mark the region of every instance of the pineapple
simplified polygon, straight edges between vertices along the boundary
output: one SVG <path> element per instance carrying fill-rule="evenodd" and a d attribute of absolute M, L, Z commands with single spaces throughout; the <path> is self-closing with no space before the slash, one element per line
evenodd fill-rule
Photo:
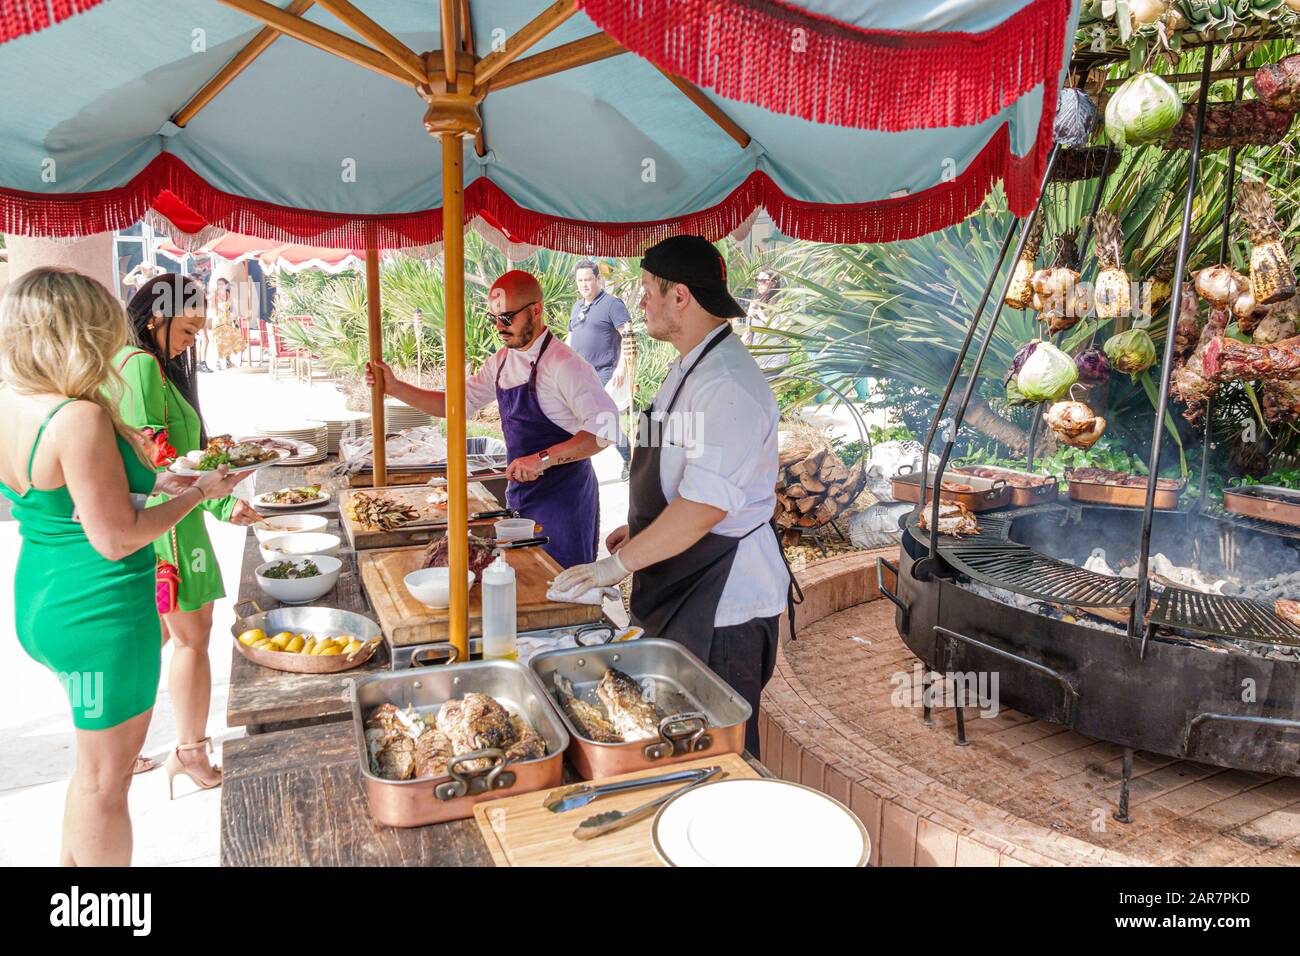
<path fill-rule="evenodd" d="M 1097 259 L 1100 267 L 1095 290 L 1095 301 L 1098 318 L 1114 319 L 1131 313 L 1131 280 L 1123 265 L 1123 236 L 1121 223 L 1116 215 L 1107 209 L 1097 212 L 1094 223 Z"/>
<path fill-rule="evenodd" d="M 1005 299 L 1006 304 L 1014 308 L 1024 309 L 1031 305 L 1033 290 L 1030 283 L 1030 279 L 1034 272 L 1034 265 L 1042 240 L 1044 216 L 1037 215 L 1031 227 L 1020 257 L 1015 266 Z"/>
<path fill-rule="evenodd" d="M 1296 292 L 1296 278 L 1282 242 L 1282 234 L 1276 222 L 1273 203 L 1264 184 L 1258 181 L 1243 181 L 1238 185 L 1237 210 L 1248 232 L 1252 246 L 1250 278 L 1252 292 L 1258 305 L 1272 304 L 1291 298 Z"/>

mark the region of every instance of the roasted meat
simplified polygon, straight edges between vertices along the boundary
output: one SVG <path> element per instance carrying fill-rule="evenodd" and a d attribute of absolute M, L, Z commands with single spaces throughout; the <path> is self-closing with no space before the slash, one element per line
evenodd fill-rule
<path fill-rule="evenodd" d="M 1285 599 L 1279 599 L 1274 602 L 1274 610 L 1277 615 L 1295 627 L 1300 628 L 1300 601 Z"/>
<path fill-rule="evenodd" d="M 1075 401 L 1061 401 L 1053 404 L 1042 417 L 1046 425 L 1061 442 L 1072 447 L 1087 448 L 1096 443 L 1106 430 L 1106 420 L 1093 412 L 1086 403 Z"/>
<path fill-rule="evenodd" d="M 1265 345 L 1248 344 L 1221 337 L 1215 338 L 1209 345 L 1205 353 L 1204 366 L 1206 376 L 1218 382 L 1241 380 L 1286 381 L 1300 378 L 1300 335 Z"/>
<path fill-rule="evenodd" d="M 1293 423 L 1300 419 L 1300 380 L 1285 382 L 1266 382 L 1260 390 L 1261 409 L 1265 420 L 1273 424 Z"/>
<path fill-rule="evenodd" d="M 624 741 L 651 739 L 658 735 L 658 727 L 662 716 L 653 703 L 645 699 L 640 684 L 628 674 L 614 668 L 608 668 L 596 689 L 596 694 L 608 713 L 613 727 Z"/>
<path fill-rule="evenodd" d="M 621 738 L 603 712 L 597 707 L 578 697 L 571 682 L 558 672 L 553 675 L 555 694 L 561 706 L 571 719 L 580 734 L 590 740 L 602 743 L 621 742 Z"/>
<path fill-rule="evenodd" d="M 1204 370 L 1204 356 L 1211 342 L 1223 333 L 1229 321 L 1229 313 L 1223 309 L 1214 309 L 1201 331 L 1199 340 L 1193 353 L 1174 368 L 1171 374 L 1171 394 L 1184 405 L 1184 418 L 1192 424 L 1198 423 L 1203 413 L 1205 403 L 1217 391 L 1218 383 L 1206 377 Z"/>
<path fill-rule="evenodd" d="M 410 707 L 403 711 L 391 704 L 384 704 L 374 710 L 366 721 L 365 737 L 373 772 L 385 779 L 401 780 L 445 776 L 452 757 L 482 749 L 495 748 L 503 751 L 507 761 L 533 759 L 547 754 L 546 741 L 522 717 L 511 714 L 490 696 L 471 692 L 462 700 L 450 701 L 443 705 L 435 719 L 430 720 Z M 467 771 L 488 769 L 491 760 L 471 760 L 460 766 Z"/>
<path fill-rule="evenodd" d="M 1294 112 L 1273 108 L 1259 100 L 1248 100 L 1241 102 L 1212 105 L 1207 108 L 1201 143 L 1202 152 L 1237 146 L 1255 145 L 1268 146 L 1281 142 L 1289 131 L 1295 116 Z M 1167 149 L 1189 149 L 1192 144 L 1197 110 L 1188 108 L 1163 145 Z"/>
<path fill-rule="evenodd" d="M 942 534 L 956 537 L 979 534 L 980 529 L 974 514 L 959 502 L 941 502 L 939 506 L 938 531 Z M 918 520 L 918 527 L 928 531 L 932 505 L 927 505 L 922 511 Z"/>
<path fill-rule="evenodd" d="M 1101 468 L 1079 468 L 1066 471 L 1067 480 L 1131 487 L 1136 486 L 1145 486 L 1149 483 L 1147 476 L 1130 474 Z M 1173 479 L 1161 478 L 1157 480 L 1157 488 L 1171 490 L 1179 487 L 1179 482 Z"/>
<path fill-rule="evenodd" d="M 414 740 L 405 734 L 396 734 L 385 737 L 382 744 L 374 755 L 380 776 L 389 779 L 402 780 L 414 778 L 416 771 L 416 745 Z"/>
<path fill-rule="evenodd" d="M 493 561 L 495 544 L 492 540 L 469 535 L 469 570 L 473 571 L 477 577 Z M 449 562 L 449 545 L 447 537 L 443 536 L 429 544 L 425 552 L 422 567 L 446 567 Z"/>
<path fill-rule="evenodd" d="M 538 732 L 531 727 L 521 716 L 511 715 L 510 722 L 514 742 L 507 747 L 505 754 L 507 761 L 518 761 L 534 759 L 545 755 L 547 749 L 545 741 Z"/>
<path fill-rule="evenodd" d="M 1254 328 L 1249 331 L 1255 344 L 1262 345 L 1272 344 L 1295 336 L 1300 330 L 1297 320 L 1300 316 L 1300 294 L 1291 299 L 1270 307 Z"/>
<path fill-rule="evenodd" d="M 440 708 L 436 718 L 436 728 L 446 736 L 457 754 L 490 748 L 505 749 L 513 742 L 514 735 L 509 712 L 490 696 L 469 691 L 463 699 L 450 701 Z"/>
<path fill-rule="evenodd" d="M 1180 312 L 1175 331 L 1175 355 L 1185 356 L 1194 350 L 1200 340 L 1201 330 L 1204 324 L 1200 316 L 1199 301 L 1190 284 L 1184 284 L 1180 307 Z"/>
<path fill-rule="evenodd" d="M 1253 76 L 1253 86 L 1260 101 L 1270 108 L 1294 113 L 1300 110 L 1300 54 L 1293 54 L 1277 62 L 1260 67 Z"/>
<path fill-rule="evenodd" d="M 446 775 L 449 763 L 454 753 L 451 743 L 445 735 L 434 728 L 426 728 L 415 742 L 415 776 L 420 778 Z"/>
<path fill-rule="evenodd" d="M 1043 484 L 1049 483 L 1050 479 L 1037 476 L 1022 474 L 1007 469 L 985 466 L 964 466 L 954 470 L 958 473 L 995 480 L 1003 480 L 1009 487 L 1026 489 L 1038 487 Z"/>

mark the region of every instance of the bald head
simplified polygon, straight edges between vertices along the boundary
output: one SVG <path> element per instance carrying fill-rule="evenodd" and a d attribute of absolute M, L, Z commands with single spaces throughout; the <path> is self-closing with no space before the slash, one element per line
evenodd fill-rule
<path fill-rule="evenodd" d="M 516 349 L 527 349 L 545 329 L 541 287 L 535 276 L 525 270 L 512 270 L 499 277 L 488 292 L 488 308 L 490 313 L 496 316 L 512 315 L 509 326 L 503 325 L 501 320 L 497 320 L 497 329 L 504 345 Z"/>

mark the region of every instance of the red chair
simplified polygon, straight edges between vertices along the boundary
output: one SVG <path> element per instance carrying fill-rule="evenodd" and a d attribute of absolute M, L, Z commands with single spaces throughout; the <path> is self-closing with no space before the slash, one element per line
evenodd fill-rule
<path fill-rule="evenodd" d="M 301 380 L 300 364 L 302 359 L 302 350 L 287 345 L 284 340 L 279 323 L 269 324 L 271 344 L 271 350 L 269 358 L 269 369 L 274 380 L 278 380 L 282 369 L 287 366 L 296 379 Z M 307 317 L 296 316 L 286 317 L 285 321 L 301 321 Z"/>
<path fill-rule="evenodd" d="M 244 342 L 243 356 L 245 365 L 251 366 L 253 362 L 253 346 L 257 347 L 259 351 L 257 364 L 261 366 L 266 365 L 268 356 L 267 328 L 269 323 L 263 321 L 257 329 L 252 326 L 252 320 L 246 317 L 239 320 L 240 327 Z"/>

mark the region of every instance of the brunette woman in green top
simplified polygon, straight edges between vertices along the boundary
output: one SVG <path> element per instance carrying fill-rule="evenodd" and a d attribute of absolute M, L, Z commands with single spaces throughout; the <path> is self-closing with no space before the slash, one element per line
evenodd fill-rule
<path fill-rule="evenodd" d="M 130 863 L 132 836 L 127 800 L 132 764 L 144 740 L 156 696 L 162 644 L 155 599 L 153 542 L 206 499 L 227 496 L 239 479 L 215 472 L 196 481 L 155 473 L 135 432 L 121 423 L 112 395 L 122 387 L 112 357 L 130 337 L 128 321 L 116 299 L 100 283 L 67 269 L 37 269 L 11 282 L 0 302 L 0 493 L 9 499 L 22 537 L 14 581 L 15 630 L 25 652 L 57 676 L 69 697 L 76 737 L 76 756 L 64 815 L 61 863 L 82 866 L 118 866 Z M 145 494 L 164 491 L 174 497 L 156 508 L 142 508 Z"/>
<path fill-rule="evenodd" d="M 119 410 L 123 421 L 154 436 L 154 464 L 162 469 L 172 457 L 205 447 L 207 439 L 198 410 L 193 344 L 206 319 L 204 287 L 192 278 L 170 274 L 148 281 L 131 299 L 127 309 L 137 342 L 120 350 L 114 361 L 127 385 Z M 244 501 L 228 496 L 186 516 L 171 532 L 154 542 L 157 558 L 178 568 L 180 583 L 176 609 L 163 615 L 165 634 L 173 643 L 168 686 L 177 720 L 180 741 L 166 763 L 170 788 L 178 774 L 187 776 L 204 790 L 220 785 L 221 773 L 207 759 L 212 746 L 206 732 L 211 693 L 211 670 L 208 651 L 214 601 L 225 596 L 221 574 L 204 522 L 204 510 L 221 520 L 247 526 L 261 517 Z"/>

